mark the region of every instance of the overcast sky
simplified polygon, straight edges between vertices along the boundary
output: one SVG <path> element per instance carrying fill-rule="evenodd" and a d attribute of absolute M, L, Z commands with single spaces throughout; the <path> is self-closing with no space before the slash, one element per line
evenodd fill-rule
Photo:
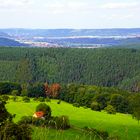
<path fill-rule="evenodd" d="M 41 28 L 75 28 L 79 29 L 84 28 L 126 28 L 132 27 L 133 28 L 140 27 L 140 0 L 0 0 L 0 28 Z"/>

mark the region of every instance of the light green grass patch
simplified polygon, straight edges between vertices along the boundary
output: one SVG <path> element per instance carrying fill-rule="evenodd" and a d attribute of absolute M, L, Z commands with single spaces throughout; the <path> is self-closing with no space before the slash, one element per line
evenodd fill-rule
<path fill-rule="evenodd" d="M 134 118 L 133 120 L 131 115 L 117 113 L 116 115 L 110 115 L 103 111 L 101 112 L 92 111 L 91 109 L 85 109 L 82 107 L 78 108 L 68 103 L 62 101 L 61 104 L 57 104 L 57 100 L 51 100 L 51 102 L 45 102 L 51 107 L 52 111 L 52 115 L 55 116 L 65 115 L 69 116 L 70 121 L 71 125 L 82 128 L 86 126 L 98 129 L 99 130 L 103 130 L 107 131 L 111 135 L 115 136 L 119 136 L 122 140 L 140 140 L 140 125 Z M 9 112 L 13 114 L 16 114 L 16 118 L 13 120 L 18 121 L 22 116 L 26 116 L 28 115 L 32 116 L 35 111 L 36 106 L 41 102 L 37 102 L 31 101 L 30 103 L 18 102 L 9 101 L 9 102 L 6 106 Z M 52 130 L 37 128 L 35 128 L 35 130 L 34 134 L 43 135 L 44 133 L 48 133 L 47 134 L 48 139 L 52 139 L 48 137 L 52 137 L 58 134 L 57 130 Z M 60 135 L 60 137 L 65 137 L 59 140 L 67 138 L 71 135 L 75 133 L 74 137 L 70 136 L 72 139 L 70 140 L 73 140 L 77 133 L 77 137 L 83 137 L 78 131 L 70 129 L 64 132 L 64 135 Z M 51 134 L 55 135 L 51 136 Z"/>

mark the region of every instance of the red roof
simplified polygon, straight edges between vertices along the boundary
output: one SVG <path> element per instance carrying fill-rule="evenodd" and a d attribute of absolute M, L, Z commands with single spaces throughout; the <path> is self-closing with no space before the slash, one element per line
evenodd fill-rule
<path fill-rule="evenodd" d="M 44 116 L 44 112 L 40 111 L 39 112 L 35 112 L 34 116 L 35 114 L 37 118 L 40 118 Z"/>

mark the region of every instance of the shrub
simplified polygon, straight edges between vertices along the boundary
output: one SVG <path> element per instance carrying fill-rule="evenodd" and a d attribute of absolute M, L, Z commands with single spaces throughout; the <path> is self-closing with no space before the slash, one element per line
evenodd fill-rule
<path fill-rule="evenodd" d="M 61 100 L 60 100 L 56 103 L 59 104 L 61 103 Z"/>
<path fill-rule="evenodd" d="M 1 99 L 6 102 L 7 101 L 10 99 L 9 96 L 5 95 L 3 95 L 2 94 Z"/>
<path fill-rule="evenodd" d="M 105 107 L 105 111 L 109 114 L 116 114 L 116 109 L 111 105 L 107 105 L 109 106 Z"/>
<path fill-rule="evenodd" d="M 22 124 L 16 124 L 12 122 L 8 122 L 3 126 L 2 127 L 2 128 L 0 132 L 1 139 L 4 140 L 31 140 L 31 129 L 28 125 Z"/>
<path fill-rule="evenodd" d="M 18 97 L 16 96 L 14 96 L 10 98 L 15 102 L 18 101 Z"/>
<path fill-rule="evenodd" d="M 70 128 L 69 118 L 66 116 L 59 116 L 61 117 L 56 117 L 55 120 L 55 124 L 57 129 L 61 129 L 64 130 Z"/>
<path fill-rule="evenodd" d="M 36 96 L 34 99 L 33 97 L 33 101 L 38 101 L 38 98 Z"/>
<path fill-rule="evenodd" d="M 40 97 L 39 96 L 38 101 L 43 102 L 45 102 L 45 98 L 44 97 Z"/>
<path fill-rule="evenodd" d="M 106 140 L 109 136 L 108 132 L 100 130 L 99 130 L 92 128 L 84 127 L 84 129 L 86 132 L 87 133 L 92 134 L 94 136 L 98 137 L 99 139 Z"/>
<path fill-rule="evenodd" d="M 11 95 L 15 96 L 19 95 L 19 91 L 17 90 L 13 90 L 11 93 Z"/>
<path fill-rule="evenodd" d="M 23 89 L 21 92 L 21 96 L 27 96 L 28 95 L 27 90 L 28 89 Z"/>
<path fill-rule="evenodd" d="M 25 96 L 21 99 L 25 102 L 30 102 L 30 98 L 26 96 Z"/>
<path fill-rule="evenodd" d="M 1 100 L 0 98 L 0 127 L 2 123 L 11 118 L 12 118 L 12 116 L 7 110 L 5 106 L 6 102 Z"/>
<path fill-rule="evenodd" d="M 32 116 L 23 116 L 18 123 L 19 124 L 32 124 Z"/>
<path fill-rule="evenodd" d="M 50 98 L 48 96 L 46 99 L 46 102 L 51 102 Z"/>
<path fill-rule="evenodd" d="M 98 102 L 93 102 L 91 105 L 91 109 L 96 111 L 100 111 L 100 109 L 101 111 L 100 106 Z"/>
<path fill-rule="evenodd" d="M 48 119 L 51 117 L 51 109 L 48 105 L 44 103 L 40 103 L 36 108 L 37 113 L 39 111 L 43 111 L 44 112 L 44 116 L 47 120 Z"/>
<path fill-rule="evenodd" d="M 88 107 L 87 106 L 83 106 L 84 109 L 88 109 Z"/>
<path fill-rule="evenodd" d="M 80 107 L 80 104 L 78 103 L 73 103 L 73 106 L 76 107 Z"/>
<path fill-rule="evenodd" d="M 36 126 L 45 126 L 47 124 L 45 120 L 41 118 L 32 118 L 32 124 Z"/>

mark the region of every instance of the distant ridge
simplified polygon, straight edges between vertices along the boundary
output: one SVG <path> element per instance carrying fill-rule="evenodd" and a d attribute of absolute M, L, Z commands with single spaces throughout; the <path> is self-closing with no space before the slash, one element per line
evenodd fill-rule
<path fill-rule="evenodd" d="M 27 37 L 25 36 L 32 37 L 38 36 L 45 37 L 62 37 L 79 36 L 123 36 L 140 35 L 140 28 L 118 28 L 110 29 L 20 29 L 12 28 L 10 29 L 0 29 L 0 32 L 3 32 L 9 34 L 10 36 Z"/>
<path fill-rule="evenodd" d="M 7 47 L 16 47 L 27 46 L 29 45 L 24 44 L 14 40 L 8 38 L 0 37 L 0 46 Z"/>

